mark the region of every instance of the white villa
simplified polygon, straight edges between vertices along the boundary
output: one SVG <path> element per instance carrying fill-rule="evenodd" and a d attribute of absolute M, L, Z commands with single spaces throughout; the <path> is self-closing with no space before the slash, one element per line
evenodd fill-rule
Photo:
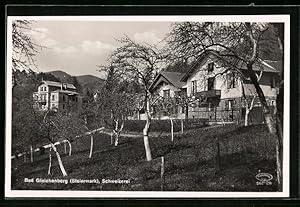
<path fill-rule="evenodd" d="M 66 113 L 76 112 L 80 109 L 81 105 L 82 99 L 76 91 L 76 87 L 73 84 L 56 82 L 52 81 L 43 81 L 39 84 L 38 89 L 38 91 L 33 93 L 34 106 L 36 110 L 44 110 L 55 109 L 61 112 Z"/>
<path fill-rule="evenodd" d="M 224 119 L 229 121 L 233 121 L 242 117 L 245 112 L 245 102 L 242 91 L 242 84 L 243 84 L 246 97 L 252 97 L 256 96 L 255 89 L 251 81 L 246 78 L 242 78 L 233 72 L 228 71 L 218 65 L 211 54 L 203 54 L 197 62 L 184 73 L 161 71 L 156 77 L 150 88 L 152 93 L 156 93 L 164 97 L 169 97 L 182 96 L 189 97 L 191 101 L 188 106 L 178 106 L 174 111 L 173 117 L 178 119 L 189 118 L 207 118 L 213 120 L 217 120 Z M 258 74 L 263 71 L 259 83 L 270 106 L 275 106 L 276 102 L 275 102 L 278 90 L 277 87 L 279 76 L 282 66 L 280 61 L 271 61 L 265 60 L 258 64 L 254 65 L 253 70 Z M 257 112 L 261 109 L 259 100 L 256 97 L 255 102 L 254 113 L 259 113 L 254 116 L 262 116 L 262 112 Z M 246 69 L 241 71 L 247 78 L 247 71 Z"/>

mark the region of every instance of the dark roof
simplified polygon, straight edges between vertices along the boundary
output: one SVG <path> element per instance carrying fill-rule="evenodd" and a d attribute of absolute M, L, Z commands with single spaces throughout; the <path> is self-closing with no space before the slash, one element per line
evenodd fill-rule
<path fill-rule="evenodd" d="M 185 82 L 182 82 L 180 81 L 185 74 L 184 73 L 176 72 L 171 72 L 161 71 L 156 77 L 150 87 L 150 89 L 154 89 L 157 85 L 158 84 L 157 81 L 159 81 L 159 78 L 162 77 L 167 81 L 174 86 L 178 88 L 181 88 L 184 84 L 185 86 Z"/>
<path fill-rule="evenodd" d="M 265 72 L 275 73 L 279 73 L 282 69 L 282 62 L 280 61 L 262 60 L 259 60 L 253 64 L 253 70 L 255 71 L 259 71 L 263 70 Z M 246 65 L 244 62 L 243 64 L 239 64 L 238 67 L 244 70 L 247 70 Z"/>
<path fill-rule="evenodd" d="M 282 61 L 265 60 L 264 60 L 263 62 L 265 62 L 268 66 L 272 66 L 264 69 L 265 71 L 266 69 L 266 71 L 271 69 L 273 73 L 274 72 L 281 72 L 283 70 L 283 66 Z"/>
<path fill-rule="evenodd" d="M 198 59 L 191 64 L 191 66 L 181 79 L 181 81 L 186 81 L 189 76 L 190 78 L 190 76 L 194 71 L 199 66 L 202 64 L 203 64 L 203 60 L 210 55 L 212 55 L 212 54 L 208 52 L 203 52 L 205 53 L 202 53 Z"/>
<path fill-rule="evenodd" d="M 184 82 L 179 81 L 181 80 L 181 79 L 184 75 L 184 73 L 174 72 L 168 72 L 164 71 L 160 73 L 162 74 L 161 75 L 165 77 L 169 82 L 175 86 L 175 87 L 180 88 L 186 83 Z"/>
<path fill-rule="evenodd" d="M 54 92 L 63 93 L 67 93 L 69 95 L 77 95 L 78 93 L 73 91 L 65 90 L 54 90 L 56 91 L 51 91 L 51 93 Z"/>
<path fill-rule="evenodd" d="M 76 89 L 76 88 L 73 84 L 67 83 L 58 82 L 52 81 L 42 81 L 41 84 L 43 83 L 47 85 L 56 87 L 60 87 L 63 85 L 61 84 L 66 84 L 68 89 Z"/>

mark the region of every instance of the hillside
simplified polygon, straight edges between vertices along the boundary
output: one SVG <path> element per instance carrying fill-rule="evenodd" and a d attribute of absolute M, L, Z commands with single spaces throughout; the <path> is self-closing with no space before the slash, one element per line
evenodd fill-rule
<path fill-rule="evenodd" d="M 257 192 L 271 192 L 277 190 L 276 171 L 275 145 L 274 138 L 267 131 L 266 127 L 262 125 L 243 127 L 235 125 L 229 126 L 213 126 L 186 131 L 184 134 L 176 134 L 174 143 L 171 143 L 170 136 L 159 133 L 150 133 L 150 140 L 153 159 L 150 163 L 145 160 L 144 146 L 142 137 L 136 138 L 121 136 L 119 146 L 115 147 L 110 144 L 110 133 L 95 135 L 93 156 L 89 159 L 89 136 L 83 137 L 72 142 L 72 155 L 68 156 L 63 145 L 58 145 L 57 149 L 61 155 L 63 163 L 68 175 L 63 177 L 58 166 L 58 162 L 53 155 L 53 167 L 51 176 L 47 174 L 48 170 L 49 157 L 48 153 L 41 154 L 35 153 L 33 163 L 28 162 L 29 156 L 26 163 L 23 158 L 12 160 L 12 189 L 17 190 L 92 190 L 101 191 L 105 190 L 144 191 L 161 191 L 161 155 L 165 158 L 164 191 L 190 191 Z M 71 184 L 29 183 L 24 183 L 24 178 L 63 179 L 99 179 L 100 183 Z M 270 185 L 257 185 L 255 176 L 260 172 L 272 174 L 273 179 Z M 115 184 L 101 183 L 102 179 L 120 180 L 130 180 L 130 184 Z M 217 146 L 219 146 L 219 156 L 217 156 Z"/>
<path fill-rule="evenodd" d="M 46 72 L 49 73 L 53 75 L 59 79 L 60 81 L 68 83 L 73 83 L 73 79 L 71 75 L 65 72 L 60 70 L 57 70 L 55 71 Z"/>
<path fill-rule="evenodd" d="M 76 76 L 76 78 L 78 82 L 81 86 L 83 90 L 83 92 L 88 89 L 91 91 L 95 91 L 100 90 L 104 83 L 104 80 L 95 76 L 91 75 L 83 75 L 81 76 Z"/>

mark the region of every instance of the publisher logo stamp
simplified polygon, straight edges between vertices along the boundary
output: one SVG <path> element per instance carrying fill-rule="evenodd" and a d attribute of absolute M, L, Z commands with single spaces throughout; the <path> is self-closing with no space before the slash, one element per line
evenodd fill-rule
<path fill-rule="evenodd" d="M 273 177 L 271 174 L 267 173 L 259 173 L 255 176 L 257 180 L 256 185 L 272 185 L 271 179 L 272 181 Z"/>

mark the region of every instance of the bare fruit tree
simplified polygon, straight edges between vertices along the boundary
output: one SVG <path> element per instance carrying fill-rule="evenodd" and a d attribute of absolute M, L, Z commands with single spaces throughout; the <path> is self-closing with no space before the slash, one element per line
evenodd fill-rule
<path fill-rule="evenodd" d="M 106 124 L 111 129 L 114 136 L 114 141 L 111 135 L 111 144 L 115 144 L 113 145 L 118 147 L 120 135 L 124 127 L 125 122 L 130 115 L 131 117 L 136 109 L 136 89 L 132 86 L 132 82 L 128 81 L 122 71 L 110 64 L 109 66 L 99 66 L 101 72 L 106 72 L 106 80 L 104 85 L 102 89 L 99 93 L 96 102 L 102 105 L 101 109 L 103 115 L 104 113 L 103 119 Z"/>
<path fill-rule="evenodd" d="M 62 114 L 53 110 L 49 110 L 44 113 L 42 123 L 40 129 L 42 136 L 49 141 L 51 146 L 49 153 L 49 166 L 48 173 L 51 172 L 51 149 L 55 153 L 61 171 L 64 177 L 68 175 L 65 169 L 59 152 L 55 145 L 57 142 L 61 143 L 67 140 L 69 144 L 77 137 L 82 135 L 87 131 L 83 122 L 83 120 L 78 118 L 78 117 L 67 115 Z"/>
<path fill-rule="evenodd" d="M 147 161 L 153 160 L 152 158 L 148 135 L 151 122 L 151 111 L 150 104 L 152 97 L 151 93 L 149 89 L 152 82 L 156 73 L 162 69 L 163 63 L 162 57 L 160 52 L 156 47 L 152 45 L 140 44 L 135 42 L 127 37 L 125 37 L 119 40 L 122 45 L 113 52 L 111 56 L 111 60 L 112 66 L 116 68 L 117 70 L 121 70 L 123 74 L 127 76 L 128 79 L 135 80 L 138 82 L 142 89 L 143 99 L 143 107 L 145 114 L 146 122 L 145 126 L 143 130 L 144 143 Z"/>

